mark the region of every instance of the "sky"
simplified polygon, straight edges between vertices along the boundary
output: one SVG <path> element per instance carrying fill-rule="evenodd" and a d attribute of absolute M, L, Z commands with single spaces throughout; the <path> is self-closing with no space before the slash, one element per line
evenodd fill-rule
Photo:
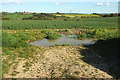
<path fill-rule="evenodd" d="M 117 13 L 118 11 L 118 4 L 119 0 L 0 0 L 0 11 L 13 12 L 24 12 L 22 11 L 31 12 L 46 13 L 54 13 L 58 12 L 65 13 L 89 13 L 87 14 L 92 13 Z"/>

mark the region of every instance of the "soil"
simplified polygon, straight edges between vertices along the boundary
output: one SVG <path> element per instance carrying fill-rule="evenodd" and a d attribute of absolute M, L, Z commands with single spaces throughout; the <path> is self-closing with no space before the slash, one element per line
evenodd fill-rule
<path fill-rule="evenodd" d="M 100 56 L 96 52 L 92 51 L 88 51 L 86 47 L 80 46 L 59 46 L 55 47 L 46 47 L 46 48 L 43 54 L 39 53 L 35 56 L 37 57 L 34 57 L 32 61 L 33 61 L 29 67 L 27 71 L 25 71 L 26 67 L 22 67 L 24 66 L 26 61 L 24 60 L 20 60 L 18 64 L 17 69 L 15 71 L 17 72 L 19 72 L 15 74 L 17 75 L 12 75 L 10 74 L 14 72 L 14 70 L 12 68 L 9 72 L 9 73 L 4 75 L 4 78 L 112 78 L 112 76 L 108 74 L 104 71 L 110 71 L 106 68 L 108 67 L 107 64 L 105 64 Z M 97 68 L 94 66 L 93 65 L 99 66 L 101 68 Z M 87 51 L 83 53 L 82 50 L 86 50 Z M 87 58 L 87 60 L 83 60 L 85 59 L 86 56 Z"/>

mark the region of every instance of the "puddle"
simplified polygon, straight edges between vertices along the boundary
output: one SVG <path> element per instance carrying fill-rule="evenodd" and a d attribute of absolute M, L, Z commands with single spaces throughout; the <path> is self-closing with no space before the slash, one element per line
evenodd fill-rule
<path fill-rule="evenodd" d="M 45 38 L 39 41 L 30 42 L 29 44 L 37 46 L 43 46 L 44 47 L 53 46 L 57 44 L 60 45 L 67 44 L 75 46 L 76 45 L 93 45 L 94 43 L 95 42 L 91 39 L 80 40 L 76 38 L 78 37 L 76 35 L 72 35 L 66 36 L 62 34 L 62 37 L 59 38 L 55 40 L 49 40 Z"/>

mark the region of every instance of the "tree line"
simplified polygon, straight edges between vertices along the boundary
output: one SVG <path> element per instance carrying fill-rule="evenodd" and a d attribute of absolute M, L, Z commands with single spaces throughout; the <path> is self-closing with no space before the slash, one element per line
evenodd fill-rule
<path fill-rule="evenodd" d="M 120 14 L 120 13 L 116 13 L 104 14 L 92 13 L 95 15 L 100 15 L 102 17 L 118 17 Z"/>

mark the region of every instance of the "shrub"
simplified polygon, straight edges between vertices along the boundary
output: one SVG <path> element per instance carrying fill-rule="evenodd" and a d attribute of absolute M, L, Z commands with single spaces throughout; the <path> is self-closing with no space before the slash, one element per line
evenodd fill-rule
<path fill-rule="evenodd" d="M 59 34 L 48 34 L 47 37 L 47 39 L 56 39 L 62 36 Z"/>
<path fill-rule="evenodd" d="M 81 34 L 77 37 L 80 38 L 84 38 L 88 36 L 84 33 L 82 34 Z"/>

